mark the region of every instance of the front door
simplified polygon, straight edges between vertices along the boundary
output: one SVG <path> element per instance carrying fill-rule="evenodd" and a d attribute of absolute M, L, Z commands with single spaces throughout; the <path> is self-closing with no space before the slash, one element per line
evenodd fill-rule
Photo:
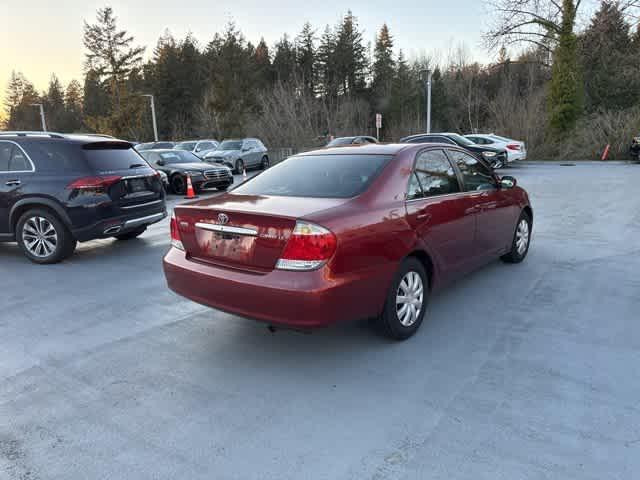
<path fill-rule="evenodd" d="M 510 244 L 513 233 L 514 223 L 513 219 L 515 207 L 504 192 L 498 188 L 497 180 L 490 168 L 470 154 L 456 150 L 448 151 L 460 171 L 465 189 L 473 203 L 473 208 L 477 215 L 475 249 L 479 257 L 494 257 L 504 253 Z"/>
<path fill-rule="evenodd" d="M 9 234 L 12 230 L 9 220 L 9 215 L 13 206 L 20 197 L 26 184 L 33 173 L 33 166 L 27 155 L 18 144 L 8 141 L 0 140 L 0 236 Z"/>
<path fill-rule="evenodd" d="M 408 221 L 425 244 L 434 261 L 438 264 L 439 270 L 443 276 L 442 280 L 446 281 L 468 270 L 468 264 L 471 259 L 475 227 L 475 219 L 471 200 L 461 189 L 456 172 L 442 149 L 422 151 L 418 153 L 408 189 L 406 204 L 407 216 Z"/>

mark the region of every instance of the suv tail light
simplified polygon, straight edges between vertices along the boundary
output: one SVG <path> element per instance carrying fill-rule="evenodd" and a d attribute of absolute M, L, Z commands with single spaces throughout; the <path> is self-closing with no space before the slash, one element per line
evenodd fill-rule
<path fill-rule="evenodd" d="M 68 185 L 67 188 L 73 190 L 89 190 L 99 192 L 101 193 L 106 191 L 109 187 L 122 179 L 120 176 L 94 176 L 92 177 L 85 177 L 77 179 Z"/>
<path fill-rule="evenodd" d="M 283 270 L 308 271 L 317 269 L 324 265 L 335 253 L 337 242 L 335 235 L 326 228 L 308 222 L 298 221 L 285 247 L 280 259 L 277 261 L 276 268 Z"/>
<path fill-rule="evenodd" d="M 522 147 L 518 144 L 509 144 L 505 147 L 510 150 L 519 151 L 521 148 Z"/>
<path fill-rule="evenodd" d="M 180 233 L 178 227 L 177 220 L 174 212 L 171 217 L 170 222 L 170 227 L 171 245 L 176 248 L 184 251 L 184 247 L 182 243 Z"/>

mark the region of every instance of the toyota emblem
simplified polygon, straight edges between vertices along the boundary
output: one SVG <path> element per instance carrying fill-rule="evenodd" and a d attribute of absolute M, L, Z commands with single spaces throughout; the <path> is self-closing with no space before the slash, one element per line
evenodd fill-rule
<path fill-rule="evenodd" d="M 221 225 L 227 224 L 229 220 L 229 218 L 226 214 L 222 213 L 219 213 L 217 219 L 217 223 Z"/>

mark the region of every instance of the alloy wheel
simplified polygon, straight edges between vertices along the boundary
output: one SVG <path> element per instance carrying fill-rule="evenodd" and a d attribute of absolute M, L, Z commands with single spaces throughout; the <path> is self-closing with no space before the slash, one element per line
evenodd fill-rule
<path fill-rule="evenodd" d="M 416 271 L 408 271 L 399 284 L 396 296 L 396 308 L 398 319 L 404 327 L 411 327 L 418 319 L 423 308 L 424 294 L 424 285 L 421 277 Z"/>
<path fill-rule="evenodd" d="M 34 256 L 38 258 L 45 258 L 50 256 L 55 253 L 58 245 L 58 234 L 50 221 L 43 217 L 35 216 L 28 219 L 25 223 L 22 230 L 22 238 L 25 248 Z"/>
<path fill-rule="evenodd" d="M 518 225 L 516 232 L 516 248 L 519 255 L 523 255 L 526 251 L 529 243 L 530 234 L 529 229 L 529 222 L 525 219 L 521 219 Z"/>

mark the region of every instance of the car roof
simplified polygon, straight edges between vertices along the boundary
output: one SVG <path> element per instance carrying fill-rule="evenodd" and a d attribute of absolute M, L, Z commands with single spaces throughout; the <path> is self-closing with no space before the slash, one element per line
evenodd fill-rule
<path fill-rule="evenodd" d="M 52 132 L 4 132 L 0 131 L 0 140 L 7 140 L 25 142 L 32 142 L 51 141 L 76 144 L 105 143 L 124 144 L 133 145 L 128 141 L 95 134 L 63 134 Z"/>
<path fill-rule="evenodd" d="M 416 146 L 416 144 L 398 143 L 392 143 L 390 144 L 369 144 L 357 146 L 340 146 L 329 148 L 322 148 L 297 154 L 298 156 L 315 155 L 329 155 L 346 154 L 369 155 L 394 155 L 402 151 Z"/>
<path fill-rule="evenodd" d="M 191 152 L 183 150 L 179 150 L 166 148 L 153 148 L 155 149 L 150 149 L 144 150 L 138 153 L 150 153 L 148 152 L 157 153 L 171 153 L 176 154 L 176 152 L 180 152 L 191 153 Z"/>

